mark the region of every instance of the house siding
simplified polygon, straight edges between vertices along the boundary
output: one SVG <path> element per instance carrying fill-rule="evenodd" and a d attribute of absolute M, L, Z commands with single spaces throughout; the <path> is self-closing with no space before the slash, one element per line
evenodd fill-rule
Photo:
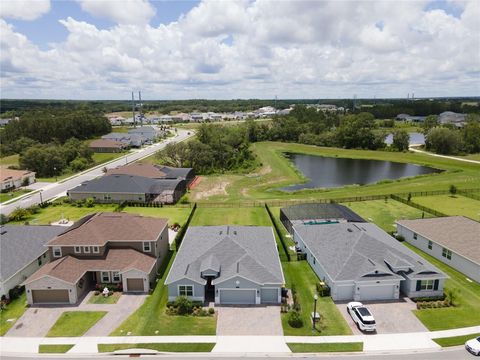
<path fill-rule="evenodd" d="M 417 239 L 413 238 L 415 232 L 397 223 L 397 230 L 398 234 L 404 237 L 407 242 L 455 269 L 461 272 L 471 279 L 480 283 L 480 265 L 452 251 L 452 256 L 450 260 L 442 256 L 443 246 L 436 243 L 432 240 L 432 249 L 428 249 L 428 244 L 429 240 L 417 233 Z"/>
<path fill-rule="evenodd" d="M 443 295 L 444 279 L 438 279 L 434 278 L 427 279 L 429 278 L 413 279 L 407 279 L 401 283 L 401 289 L 402 293 L 409 297 L 413 298 L 420 297 L 430 297 L 441 296 Z M 425 290 L 417 291 L 416 288 L 417 280 L 438 280 L 438 290 Z"/>
<path fill-rule="evenodd" d="M 168 297 L 169 301 L 173 301 L 179 296 L 178 291 L 178 285 L 193 285 L 193 296 L 188 299 L 199 301 L 205 301 L 205 286 L 188 279 L 183 279 L 172 283 L 168 285 Z"/>
<path fill-rule="evenodd" d="M 27 303 L 31 305 L 33 304 L 32 290 L 62 289 L 69 290 L 69 304 L 76 304 L 78 300 L 77 295 L 77 288 L 75 284 L 68 284 L 64 282 L 57 279 L 51 277 L 45 276 L 26 285 L 26 291 Z"/>

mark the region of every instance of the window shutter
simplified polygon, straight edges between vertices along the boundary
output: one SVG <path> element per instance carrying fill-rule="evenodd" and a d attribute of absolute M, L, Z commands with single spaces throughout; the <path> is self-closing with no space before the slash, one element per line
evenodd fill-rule
<path fill-rule="evenodd" d="M 420 291 L 421 289 L 421 280 L 417 280 L 416 287 L 416 291 Z"/>
<path fill-rule="evenodd" d="M 434 282 L 434 290 L 438 290 L 439 282 L 439 281 L 437 278 Z"/>

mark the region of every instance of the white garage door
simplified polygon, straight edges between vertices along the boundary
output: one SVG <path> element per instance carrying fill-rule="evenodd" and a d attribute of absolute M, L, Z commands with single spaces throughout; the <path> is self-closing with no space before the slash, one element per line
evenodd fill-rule
<path fill-rule="evenodd" d="M 267 288 L 265 289 L 261 289 L 261 303 L 278 303 L 278 293 L 279 289 L 275 288 Z"/>
<path fill-rule="evenodd" d="M 256 290 L 244 289 L 220 289 L 220 304 L 255 304 Z"/>
<path fill-rule="evenodd" d="M 360 297 L 359 301 L 366 300 L 385 300 L 394 299 L 394 291 L 395 285 L 385 285 L 377 284 L 379 285 L 364 286 L 360 285 Z"/>

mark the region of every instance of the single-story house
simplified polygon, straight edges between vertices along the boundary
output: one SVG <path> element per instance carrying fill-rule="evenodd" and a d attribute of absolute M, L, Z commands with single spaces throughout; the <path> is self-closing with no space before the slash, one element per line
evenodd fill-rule
<path fill-rule="evenodd" d="M 400 298 L 400 293 L 409 297 L 429 297 L 442 295 L 444 282 L 447 276 L 434 266 L 399 242 L 374 224 L 370 223 L 345 223 L 327 224 L 295 225 L 293 229 L 293 238 L 298 247 L 306 254 L 306 259 L 318 277 L 330 287 L 332 299 L 338 301 L 394 300 Z"/>
<path fill-rule="evenodd" d="M 407 242 L 427 253 L 446 264 L 465 274 L 470 279 L 480 283 L 480 223 L 462 216 L 451 216 L 425 219 L 409 220 L 401 220 L 396 222 L 397 226 L 397 233 L 405 238 Z"/>
<path fill-rule="evenodd" d="M 42 266 L 50 261 L 49 255 L 45 246 L 47 242 L 66 229 L 62 226 L 39 225 L 35 226 L 31 225 L 0 225 L 0 296 L 9 296 L 9 290 L 20 284 Z"/>
<path fill-rule="evenodd" d="M 140 127 L 132 129 L 131 129 L 127 132 L 132 135 L 139 135 L 150 141 L 154 141 L 160 136 L 162 132 L 156 129 L 155 127 L 151 126 L 140 126 Z"/>
<path fill-rule="evenodd" d="M 111 140 L 118 142 L 124 143 L 126 146 L 131 147 L 140 147 L 145 143 L 147 139 L 144 137 L 138 134 L 118 133 L 113 132 L 102 136 L 102 139 L 106 139 Z"/>
<path fill-rule="evenodd" d="M 146 177 L 153 179 L 175 179 L 186 180 L 187 186 L 194 180 L 195 176 L 195 172 L 193 168 L 177 168 L 160 165 L 157 165 L 145 163 L 139 163 L 135 162 L 130 164 L 118 167 L 113 169 L 109 169 L 106 173 L 106 175 L 119 174 L 125 174 Z"/>
<path fill-rule="evenodd" d="M 31 304 L 54 304 L 58 303 L 75 304 L 90 290 L 94 289 L 97 284 L 121 284 L 124 292 L 148 292 L 153 286 L 158 268 L 168 253 L 169 248 L 167 220 L 124 213 L 96 213 L 84 217 L 69 228 L 47 243 L 48 251 L 51 261 L 31 275 L 23 284 L 26 288 L 27 302 Z"/>
<path fill-rule="evenodd" d="M 1 189 L 2 192 L 14 189 L 23 186 L 25 183 L 32 184 L 35 182 L 35 172 L 30 171 L 26 170 L 19 170 L 9 169 L 5 167 L 0 167 L 0 171 Z"/>
<path fill-rule="evenodd" d="M 93 151 L 97 153 L 117 153 L 122 151 L 126 149 L 128 146 L 123 142 L 107 139 L 96 139 L 98 140 L 94 140 L 89 144 L 89 148 Z"/>
<path fill-rule="evenodd" d="M 293 227 L 297 225 L 308 224 L 322 224 L 348 222 L 357 222 L 361 223 L 366 221 L 364 219 L 347 207 L 342 205 L 336 204 L 308 203 L 286 207 L 280 210 L 280 219 L 283 224 L 289 233 L 293 234 Z"/>
<path fill-rule="evenodd" d="M 171 301 L 183 295 L 193 300 L 202 301 L 213 301 L 217 304 L 277 304 L 281 302 L 281 289 L 285 282 L 272 227 L 246 226 L 227 226 L 207 226 L 189 227 L 179 249 L 176 257 L 165 282 L 168 287 L 168 296 Z"/>
<path fill-rule="evenodd" d="M 67 195 L 74 201 L 92 198 L 97 202 L 102 203 L 120 203 L 124 201 L 143 203 L 154 202 L 169 204 L 176 203 L 186 192 L 186 181 L 179 179 L 152 179 L 147 177 L 122 174 L 113 174 L 104 176 L 85 182 L 78 186 L 67 191 Z"/>

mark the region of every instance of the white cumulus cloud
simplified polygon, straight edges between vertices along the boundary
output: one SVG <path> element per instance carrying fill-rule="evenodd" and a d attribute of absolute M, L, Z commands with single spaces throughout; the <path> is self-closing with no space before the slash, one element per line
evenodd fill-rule
<path fill-rule="evenodd" d="M 50 8 L 50 0 L 2 0 L 0 3 L 0 18 L 7 18 L 25 20 L 34 20 L 49 12 Z"/>
<path fill-rule="evenodd" d="M 93 16 L 106 18 L 116 23 L 123 24 L 135 24 L 140 25 L 148 23 L 150 19 L 154 16 L 156 12 L 154 7 L 150 4 L 148 0 L 78 0 L 82 9 Z"/>

